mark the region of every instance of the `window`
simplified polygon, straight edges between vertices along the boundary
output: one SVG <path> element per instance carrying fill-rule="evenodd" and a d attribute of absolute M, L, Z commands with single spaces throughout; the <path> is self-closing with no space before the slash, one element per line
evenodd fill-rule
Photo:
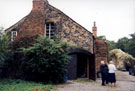
<path fill-rule="evenodd" d="M 46 23 L 46 37 L 50 39 L 54 39 L 54 33 L 55 27 L 54 23 L 50 22 L 48 23 Z"/>
<path fill-rule="evenodd" d="M 11 34 L 11 41 L 13 41 L 15 39 L 17 35 L 17 31 L 12 31 Z"/>

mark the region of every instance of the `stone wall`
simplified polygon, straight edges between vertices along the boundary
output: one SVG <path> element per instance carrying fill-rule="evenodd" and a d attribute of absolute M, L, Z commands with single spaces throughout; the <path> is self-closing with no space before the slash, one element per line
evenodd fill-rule
<path fill-rule="evenodd" d="M 62 23 L 62 28 L 61 37 L 62 41 L 65 41 L 71 44 L 87 50 L 92 53 L 93 53 L 93 37 L 91 33 L 79 25 L 71 19 L 66 17 L 67 16 L 63 16 Z"/>
<path fill-rule="evenodd" d="M 19 41 L 19 39 L 26 37 L 32 37 L 36 35 L 41 35 L 45 36 L 46 34 L 45 28 L 45 24 L 48 22 L 52 22 L 54 23 L 56 27 L 55 28 L 55 38 L 59 39 L 58 40 L 66 42 L 79 48 L 83 48 L 85 50 L 90 51 L 88 52 L 93 53 L 93 37 L 92 33 L 87 30 L 79 24 L 66 15 L 61 11 L 50 5 L 48 2 L 44 3 L 43 2 L 45 0 L 41 0 L 42 2 L 43 3 L 37 3 L 37 1 L 34 1 L 35 3 L 32 10 L 29 15 L 26 16 L 25 19 L 23 19 L 13 26 L 6 30 L 7 32 L 5 33 L 9 33 L 13 30 L 17 30 L 17 37 L 15 41 Z M 40 5 L 41 4 L 41 5 L 38 10 L 38 5 Z M 40 7 L 44 4 L 44 8 Z"/>
<path fill-rule="evenodd" d="M 28 44 L 24 43 L 21 43 L 22 41 L 23 40 L 27 41 L 27 43 L 31 43 L 33 42 L 28 40 L 30 38 L 34 38 L 34 36 L 39 35 L 47 36 L 46 35 L 46 28 L 45 28 L 46 23 L 51 22 L 53 22 L 55 25 L 55 29 L 54 33 L 55 38 L 59 40 L 59 41 L 63 41 L 68 43 L 76 47 L 77 48 L 84 50 L 87 52 L 89 52 L 89 55 L 92 55 L 90 59 L 90 68 L 93 70 L 90 70 L 90 78 L 95 79 L 95 74 L 95 70 L 92 69 L 95 69 L 95 61 L 93 57 L 94 55 L 94 51 L 93 53 L 94 47 L 94 42 L 92 33 L 90 32 L 79 24 L 63 13 L 63 12 L 52 6 L 48 3 L 47 0 L 38 0 L 34 0 L 33 5 L 34 5 L 32 10 L 29 15 L 26 16 L 25 19 L 24 19 L 20 21 L 19 22 L 8 29 L 6 31 L 7 34 L 11 32 L 14 28 L 16 30 L 18 34 L 16 39 L 14 41 L 15 47 L 23 46 L 22 44 L 26 45 L 30 45 Z M 74 65 L 72 65 L 69 64 L 69 67 L 73 67 L 74 69 L 78 69 L 74 66 L 77 65 L 77 60 L 78 59 L 72 58 L 76 60 L 76 61 L 73 60 L 74 62 Z M 76 77 L 77 73 L 72 74 L 74 75 L 70 75 L 74 78 Z M 72 56 L 75 57 L 75 55 Z M 76 72 L 76 70 L 73 71 Z M 41 1 L 41 3 L 39 2 Z M 45 1 L 47 2 L 43 2 Z M 72 70 L 71 68 L 70 70 Z M 94 75 L 92 75 L 93 73 Z"/>
<path fill-rule="evenodd" d="M 44 22 L 54 22 L 56 25 L 56 29 L 55 33 L 58 39 L 59 37 L 60 41 L 63 41 L 75 46 L 80 47 L 78 48 L 82 48 L 90 52 L 91 53 L 93 53 L 93 37 L 92 33 L 91 33 L 83 27 L 70 18 L 62 12 L 59 10 L 50 5 L 49 4 L 47 9 L 45 9 L 45 19 L 46 21 Z"/>

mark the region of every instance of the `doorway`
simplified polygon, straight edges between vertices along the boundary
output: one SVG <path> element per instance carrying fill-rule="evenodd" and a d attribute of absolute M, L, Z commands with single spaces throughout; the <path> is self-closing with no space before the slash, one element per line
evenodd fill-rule
<path fill-rule="evenodd" d="M 68 66 L 67 64 L 68 72 L 68 79 L 72 79 L 71 80 L 79 78 L 88 78 L 94 80 L 95 80 L 95 64 L 94 55 L 93 55 L 90 53 L 84 50 L 79 50 L 75 51 L 73 53 L 73 51 L 68 55 L 71 57 Z"/>
<path fill-rule="evenodd" d="M 77 59 L 77 77 L 80 78 L 86 78 L 88 73 L 87 72 L 88 68 L 87 70 L 87 56 L 84 54 L 81 53 L 77 54 L 78 59 L 77 57 L 78 61 Z"/>

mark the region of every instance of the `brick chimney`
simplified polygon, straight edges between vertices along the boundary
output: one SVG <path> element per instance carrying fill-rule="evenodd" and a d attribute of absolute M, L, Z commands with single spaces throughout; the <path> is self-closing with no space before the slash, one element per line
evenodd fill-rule
<path fill-rule="evenodd" d="M 97 31 L 96 22 L 94 22 L 94 26 L 92 27 L 92 31 L 95 38 L 97 38 Z"/>
<path fill-rule="evenodd" d="M 46 0 L 33 0 L 33 7 L 32 11 L 35 10 L 44 11 L 44 7 L 47 2 L 48 4 L 48 1 Z"/>
<path fill-rule="evenodd" d="M 45 26 L 45 9 L 47 4 L 48 6 L 48 1 L 46 0 L 33 0 L 33 6 L 32 10 L 29 15 L 28 14 L 23 24 L 19 30 L 17 37 L 17 41 L 18 40 L 21 38 L 33 37 L 34 36 L 40 35 L 44 36 L 45 32 L 44 34 Z"/>

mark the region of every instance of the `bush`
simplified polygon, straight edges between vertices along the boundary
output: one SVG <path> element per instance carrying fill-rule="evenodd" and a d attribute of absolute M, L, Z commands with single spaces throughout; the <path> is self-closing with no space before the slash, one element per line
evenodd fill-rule
<path fill-rule="evenodd" d="M 5 55 L 2 53 L 0 53 L 0 67 L 3 67 L 5 60 Z"/>
<path fill-rule="evenodd" d="M 51 83 L 59 83 L 64 82 L 67 70 L 66 66 L 68 63 L 69 58 L 68 53 L 68 49 L 72 46 L 70 46 L 66 43 L 57 41 L 53 41 L 48 39 L 44 37 L 39 37 L 33 45 L 27 48 L 21 48 L 22 51 L 21 52 L 25 54 L 25 59 L 23 63 L 23 67 L 26 79 L 36 80 L 37 81 L 41 81 L 46 83 L 50 82 Z"/>
<path fill-rule="evenodd" d="M 7 36 L 4 34 L 0 32 L 1 39 L 0 40 L 0 78 L 5 76 L 5 72 L 4 71 L 6 67 L 6 60 L 8 60 L 9 56 L 8 58 L 9 52 L 11 52 L 11 51 L 8 44 L 9 40 L 8 42 L 8 36 Z"/>

